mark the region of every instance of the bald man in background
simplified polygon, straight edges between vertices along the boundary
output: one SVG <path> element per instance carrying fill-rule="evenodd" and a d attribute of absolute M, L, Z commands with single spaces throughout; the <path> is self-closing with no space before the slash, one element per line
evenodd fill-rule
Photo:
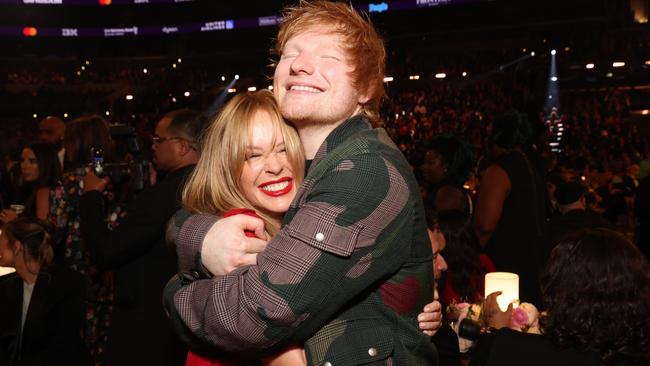
<path fill-rule="evenodd" d="M 53 116 L 48 116 L 40 121 L 38 130 L 39 140 L 45 143 L 54 144 L 57 148 L 57 154 L 62 167 L 64 166 L 65 150 L 63 146 L 63 141 L 65 126 L 65 122 L 60 118 Z"/>

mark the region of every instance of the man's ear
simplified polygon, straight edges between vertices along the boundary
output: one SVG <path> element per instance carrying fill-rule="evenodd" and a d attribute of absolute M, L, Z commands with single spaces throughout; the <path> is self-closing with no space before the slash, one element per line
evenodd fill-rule
<path fill-rule="evenodd" d="M 189 153 L 192 149 L 190 142 L 184 139 L 180 140 L 180 150 L 179 152 L 181 156 L 183 156 Z"/>
<path fill-rule="evenodd" d="M 17 239 L 14 243 L 13 247 L 14 255 L 18 255 L 23 249 L 23 247 L 22 243 L 18 240 Z"/>
<path fill-rule="evenodd" d="M 367 88 L 366 92 L 364 94 L 363 92 L 359 94 L 358 102 L 360 105 L 364 105 L 368 103 L 368 102 L 372 97 L 375 93 L 376 89 L 376 85 L 369 85 Z"/>

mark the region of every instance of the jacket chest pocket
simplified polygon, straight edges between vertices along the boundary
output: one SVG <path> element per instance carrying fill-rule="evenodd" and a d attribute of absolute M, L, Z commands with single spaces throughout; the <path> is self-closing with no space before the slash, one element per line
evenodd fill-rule
<path fill-rule="evenodd" d="M 359 235 L 364 226 L 356 223 L 343 223 L 338 220 L 338 212 L 342 210 L 332 207 L 323 207 L 324 203 L 305 204 L 295 216 L 288 227 L 288 232 L 290 236 L 320 250 L 343 257 L 348 257 L 352 254 L 356 247 Z"/>

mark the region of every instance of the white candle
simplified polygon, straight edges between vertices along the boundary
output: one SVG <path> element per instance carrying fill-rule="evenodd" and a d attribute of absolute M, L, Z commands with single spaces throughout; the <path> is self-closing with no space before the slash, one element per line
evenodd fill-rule
<path fill-rule="evenodd" d="M 15 269 L 11 267 L 0 267 L 0 276 L 11 273 L 15 271 Z"/>
<path fill-rule="evenodd" d="M 509 304 L 519 299 L 519 277 L 516 273 L 502 272 L 493 272 L 485 274 L 485 294 L 486 298 L 490 294 L 497 291 L 502 291 L 501 295 L 497 297 L 497 302 L 502 311 L 506 311 Z"/>

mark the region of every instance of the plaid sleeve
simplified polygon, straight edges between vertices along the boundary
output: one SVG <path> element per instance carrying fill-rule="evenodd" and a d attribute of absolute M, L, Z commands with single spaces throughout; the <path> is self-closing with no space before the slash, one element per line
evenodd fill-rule
<path fill-rule="evenodd" d="M 209 230 L 212 226 L 221 217 L 208 214 L 200 214 L 190 215 L 188 211 L 181 209 L 171 218 L 167 228 L 166 238 L 167 242 L 175 242 L 178 261 L 179 273 L 203 269 L 200 260 L 200 252 L 203 240 Z"/>

